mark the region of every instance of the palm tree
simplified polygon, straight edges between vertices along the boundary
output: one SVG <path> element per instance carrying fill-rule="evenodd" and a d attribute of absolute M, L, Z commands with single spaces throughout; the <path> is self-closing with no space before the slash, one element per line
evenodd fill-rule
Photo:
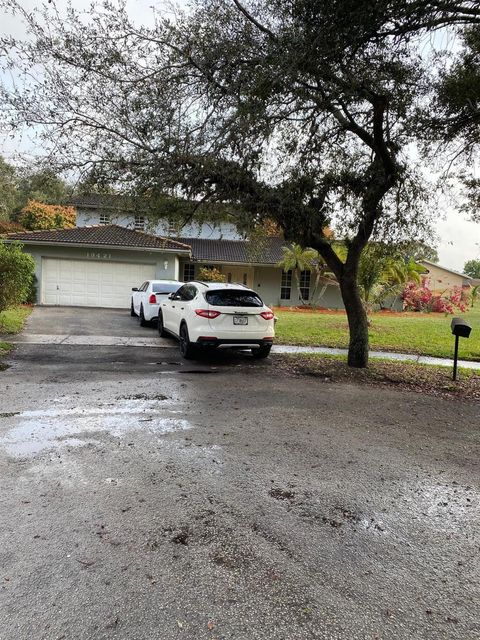
<path fill-rule="evenodd" d="M 318 298 L 323 295 L 328 284 L 338 285 L 333 275 L 328 270 L 327 265 L 316 250 L 309 248 L 302 248 L 299 244 L 293 243 L 288 247 L 282 247 L 284 257 L 278 264 L 285 272 L 292 271 L 298 290 L 301 303 L 305 306 L 306 302 L 302 295 L 302 289 L 300 281 L 300 275 L 302 271 L 309 271 L 315 274 L 315 282 L 311 292 L 309 304 L 313 305 L 320 282 L 321 280 L 325 283 L 323 289 L 319 292 Z"/>

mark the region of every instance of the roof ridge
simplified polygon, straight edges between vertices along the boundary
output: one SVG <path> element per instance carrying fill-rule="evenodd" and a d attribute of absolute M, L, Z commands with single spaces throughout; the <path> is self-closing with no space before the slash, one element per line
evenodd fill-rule
<path fill-rule="evenodd" d="M 188 245 L 181 242 L 180 242 L 174 238 L 170 238 L 165 236 L 162 236 L 147 232 L 148 231 L 137 229 L 130 229 L 126 227 L 130 232 L 131 231 L 145 235 L 148 237 L 162 240 L 168 242 L 168 241 L 175 242 L 185 247 L 190 249 L 191 247 Z M 120 225 L 113 225 L 116 226 L 122 226 Z"/>

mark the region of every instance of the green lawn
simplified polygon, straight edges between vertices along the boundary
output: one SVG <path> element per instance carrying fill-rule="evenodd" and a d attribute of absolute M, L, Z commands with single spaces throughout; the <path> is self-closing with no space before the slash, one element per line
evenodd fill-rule
<path fill-rule="evenodd" d="M 371 315 L 370 340 L 370 349 L 419 354 L 441 357 L 451 357 L 453 353 L 454 340 L 450 330 L 451 316 L 434 313 L 427 314 L 413 313 L 398 314 L 378 313 Z M 275 310 L 278 321 L 276 325 L 276 342 L 280 344 L 337 347 L 348 347 L 348 325 L 345 313 L 330 313 Z M 459 357 L 463 359 L 480 360 L 480 303 L 475 308 L 462 315 L 472 326 L 472 332 L 469 339 L 461 339 Z"/>
<path fill-rule="evenodd" d="M 15 334 L 22 330 L 27 317 L 29 316 L 32 311 L 32 306 L 19 306 L 10 308 L 0 313 L 0 334 Z"/>

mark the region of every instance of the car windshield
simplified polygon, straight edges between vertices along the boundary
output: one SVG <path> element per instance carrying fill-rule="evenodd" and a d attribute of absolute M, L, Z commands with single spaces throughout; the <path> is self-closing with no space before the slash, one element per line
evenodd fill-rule
<path fill-rule="evenodd" d="M 168 294 L 177 291 L 181 285 L 181 283 L 152 283 L 152 291 L 155 293 L 164 294 Z"/>
<path fill-rule="evenodd" d="M 206 299 L 209 304 L 213 306 L 245 307 L 263 307 L 263 302 L 254 292 L 239 290 L 224 290 L 220 289 L 206 292 Z"/>

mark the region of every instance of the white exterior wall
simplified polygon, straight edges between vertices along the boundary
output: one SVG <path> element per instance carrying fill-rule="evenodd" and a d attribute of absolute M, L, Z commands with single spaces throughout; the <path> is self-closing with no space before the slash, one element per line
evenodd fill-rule
<path fill-rule="evenodd" d="M 223 222 L 217 224 L 209 223 L 204 223 L 200 224 L 193 222 L 184 226 L 178 233 L 170 233 L 169 228 L 168 220 L 163 219 L 153 226 L 146 225 L 145 231 L 152 234 L 164 237 L 181 237 L 210 239 L 241 240 L 245 238 L 237 231 L 235 224 Z M 96 209 L 84 209 L 78 208 L 76 225 L 80 227 L 100 224 L 100 211 Z M 110 223 L 134 229 L 134 216 L 112 212 L 110 215 Z"/>
<path fill-rule="evenodd" d="M 37 280 L 37 302 L 42 301 L 42 258 L 51 258 L 86 261 L 96 263 L 108 262 L 113 263 L 128 263 L 153 266 L 155 279 L 178 279 L 179 271 L 178 272 L 179 262 L 178 258 L 174 253 L 147 251 L 149 250 L 130 250 L 112 249 L 105 247 L 76 247 L 44 245 L 30 245 L 24 244 L 24 251 L 32 255 L 35 261 L 35 273 Z M 143 283 L 139 282 L 138 286 Z"/>

